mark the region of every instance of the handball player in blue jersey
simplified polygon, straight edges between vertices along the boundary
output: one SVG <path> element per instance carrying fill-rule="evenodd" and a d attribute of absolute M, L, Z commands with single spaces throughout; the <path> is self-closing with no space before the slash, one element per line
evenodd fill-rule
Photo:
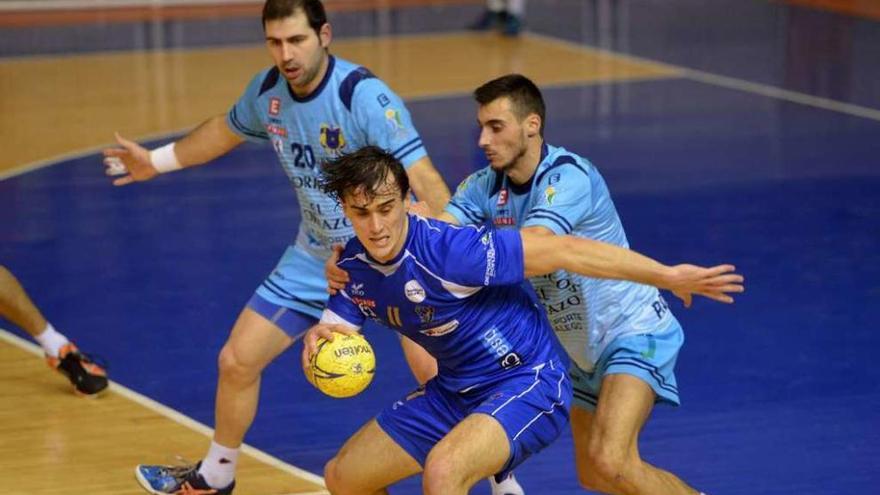
<path fill-rule="evenodd" d="M 151 151 L 117 135 L 120 148 L 104 150 L 108 175 L 116 175 L 115 186 L 151 179 L 158 174 L 210 162 L 247 140 L 271 144 L 296 193 L 301 210 L 301 221 L 296 238 L 241 312 L 220 355 L 213 442 L 199 466 L 137 466 L 136 475 L 143 488 L 152 493 L 181 493 L 185 490 L 212 490 L 218 495 L 231 494 L 239 448 L 256 412 L 262 370 L 318 320 L 327 298 L 323 266 L 332 245 L 344 243 L 354 235 L 349 222 L 318 186 L 319 164 L 366 145 L 374 145 L 390 151 L 405 166 L 414 194 L 440 212 L 450 196 L 447 186 L 432 165 L 403 101 L 369 70 L 329 54 L 332 32 L 320 0 L 269 0 L 264 4 L 262 20 L 267 47 L 275 65 L 256 74 L 241 97 L 227 113 L 211 118 L 176 142 Z"/>
<path fill-rule="evenodd" d="M 349 274 L 349 280 L 328 302 L 320 322 L 306 333 L 302 361 L 306 369 L 319 337 L 332 338 L 333 332 L 354 333 L 371 319 L 412 339 L 437 360 L 438 374 L 419 389 L 386 408 L 345 443 L 337 455 L 325 467 L 325 482 L 333 495 L 382 494 L 390 484 L 423 471 L 423 492 L 436 495 L 463 495 L 480 479 L 493 474 L 500 480 L 522 462 L 551 443 L 566 428 L 571 391 L 565 353 L 555 345 L 550 323 L 523 280 L 563 270 L 588 276 L 634 280 L 682 292 L 717 293 L 736 287 L 737 275 L 730 274 L 731 266 L 704 268 L 688 265 L 668 267 L 624 248 L 574 236 L 550 236 L 512 229 L 496 229 L 491 224 L 458 226 L 409 214 L 409 183 L 403 165 L 390 153 L 369 145 L 324 166 L 325 190 L 337 197 L 356 234 L 342 252 L 338 265 Z"/>
<path fill-rule="evenodd" d="M 571 420 L 579 482 L 587 489 L 612 494 L 694 494 L 699 493 L 673 474 L 643 462 L 638 453 L 638 436 L 655 403 L 680 404 L 673 367 L 684 339 L 682 329 L 655 287 L 623 280 L 599 280 L 564 269 L 529 278 L 556 334 L 572 361 L 573 398 Z M 543 138 L 545 106 L 539 89 L 522 75 L 508 75 L 486 83 L 475 91 L 481 132 L 479 143 L 491 164 L 463 180 L 440 219 L 457 225 L 491 223 L 499 229 L 519 229 L 524 236 L 543 236 L 548 241 L 563 234 L 593 239 L 628 248 L 628 242 L 607 187 L 599 171 L 589 161 L 565 149 L 547 144 Z M 675 291 L 689 306 L 693 293 L 726 303 L 733 302 L 728 292 L 742 292 L 742 278 L 731 274 L 724 283 L 708 291 Z M 332 257 L 327 266 L 332 288 L 340 288 L 348 278 L 333 265 Z"/>
<path fill-rule="evenodd" d="M 685 334 L 668 305 L 655 287 L 619 280 L 601 280 L 562 270 L 530 279 L 558 337 L 571 359 L 574 396 L 571 417 L 578 477 L 584 489 L 613 494 L 657 494 L 682 495 L 699 493 L 675 475 L 651 465 L 639 458 L 638 437 L 655 403 L 678 406 L 679 398 L 674 368 Z M 491 222 L 501 228 L 513 228 L 539 236 L 575 235 L 629 248 L 626 235 L 604 179 L 597 168 L 586 159 L 570 151 L 547 143 L 544 139 L 545 105 L 539 89 L 526 77 L 514 74 L 492 80 L 474 91 L 481 130 L 479 143 L 491 165 L 471 175 L 460 186 L 441 217 L 456 224 Z M 730 296 L 722 292 L 696 293 L 724 303 L 733 302 Z M 687 306 L 691 301 L 691 293 L 678 293 Z M 730 285 L 729 290 L 742 291 L 739 285 Z"/>

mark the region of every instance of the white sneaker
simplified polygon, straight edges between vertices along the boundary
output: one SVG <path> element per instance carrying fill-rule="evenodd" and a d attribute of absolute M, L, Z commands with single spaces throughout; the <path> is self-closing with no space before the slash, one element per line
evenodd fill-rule
<path fill-rule="evenodd" d="M 518 484 L 512 471 L 506 479 L 502 480 L 500 483 L 496 483 L 494 475 L 488 478 L 492 489 L 492 495 L 525 495 L 523 488 Z"/>

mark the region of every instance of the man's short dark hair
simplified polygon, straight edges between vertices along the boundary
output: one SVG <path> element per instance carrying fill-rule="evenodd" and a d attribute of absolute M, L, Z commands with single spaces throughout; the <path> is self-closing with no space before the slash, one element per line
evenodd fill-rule
<path fill-rule="evenodd" d="M 545 104 L 539 88 L 528 78 L 520 74 L 508 74 L 485 83 L 474 91 L 474 98 L 482 107 L 504 96 L 510 99 L 513 111 L 517 118 L 521 121 L 533 113 L 538 115 L 541 120 L 540 134 L 543 138 L 545 115 Z"/>
<path fill-rule="evenodd" d="M 409 191 L 409 182 L 407 174 L 401 162 L 390 153 L 376 146 L 366 146 L 356 151 L 341 156 L 334 160 L 324 163 L 322 167 L 323 177 L 321 182 L 325 192 L 341 200 L 345 195 L 357 193 L 361 189 L 369 201 L 381 192 L 389 175 L 393 177 L 400 190 L 401 198 L 405 198 Z"/>
<path fill-rule="evenodd" d="M 278 20 L 293 16 L 298 10 L 302 10 L 305 14 L 311 28 L 318 34 L 323 25 L 327 23 L 327 18 L 325 8 L 320 0 L 267 0 L 263 6 L 262 17 L 262 24 L 265 30 L 266 21 Z"/>

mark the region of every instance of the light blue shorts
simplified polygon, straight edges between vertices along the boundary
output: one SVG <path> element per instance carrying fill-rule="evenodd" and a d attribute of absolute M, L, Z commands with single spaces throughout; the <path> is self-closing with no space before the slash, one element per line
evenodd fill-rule
<path fill-rule="evenodd" d="M 319 319 L 294 309 L 268 301 L 258 294 L 254 294 L 247 304 L 248 308 L 254 311 L 270 321 L 285 332 L 289 336 L 295 340 L 299 339 L 306 331 L 317 323 Z"/>
<path fill-rule="evenodd" d="M 507 434 L 510 447 L 510 456 L 496 478 L 501 479 L 522 462 L 548 445 L 567 429 L 571 402 L 571 383 L 559 362 L 549 360 L 539 371 L 527 366 L 518 367 L 507 379 L 474 393 L 464 394 L 442 388 L 433 380 L 381 412 L 376 419 L 381 428 L 422 466 L 432 448 L 469 414 L 478 413 L 490 415 L 499 422 Z"/>
<path fill-rule="evenodd" d="M 612 341 L 604 351 L 592 372 L 585 372 L 573 362 L 568 372 L 573 384 L 573 405 L 591 412 L 595 411 L 604 377 L 613 374 L 626 374 L 638 378 L 651 386 L 655 394 L 655 402 L 678 406 L 680 402 L 674 371 L 679 351 L 684 341 L 684 334 L 680 325 L 676 322 L 667 329 L 659 333 L 652 333 L 623 336 Z"/>
<path fill-rule="evenodd" d="M 293 246 L 289 246 L 272 272 L 257 289 L 255 294 L 272 304 L 288 308 L 298 312 L 319 319 L 329 296 L 326 291 L 327 285 L 324 272 L 324 262 Z"/>

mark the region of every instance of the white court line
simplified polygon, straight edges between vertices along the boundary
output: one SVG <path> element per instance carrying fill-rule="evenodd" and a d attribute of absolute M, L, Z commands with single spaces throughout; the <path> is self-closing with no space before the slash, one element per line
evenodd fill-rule
<path fill-rule="evenodd" d="M 880 121 L 880 110 L 862 106 L 814 96 L 769 85 L 721 75 L 660 62 L 632 55 L 619 53 L 604 49 L 580 44 L 566 40 L 535 33 L 527 33 L 528 36 L 551 43 L 577 49 L 600 53 L 642 64 L 651 65 L 679 73 L 682 77 L 713 85 L 788 101 L 865 118 L 876 121 Z"/>
<path fill-rule="evenodd" d="M 173 409 L 115 382 L 110 381 L 110 390 L 132 401 L 177 423 L 189 428 L 210 438 L 213 436 L 213 430 L 207 426 Z M 306 480 L 325 487 L 322 477 L 292 465 L 267 453 L 246 444 L 242 444 L 241 451 L 268 465 L 276 468 L 286 473 Z M 0 327 L 0 341 L 3 341 L 42 358 L 43 353 L 40 347 Z M 290 494 L 284 495 L 327 495 L 327 491 L 319 491 L 306 493 Z"/>
<path fill-rule="evenodd" d="M 664 63 L 631 55 L 624 54 L 535 33 L 526 33 L 526 36 L 580 51 L 599 53 L 642 64 L 649 65 L 675 72 L 675 75 L 657 77 L 665 79 L 678 76 L 712 85 L 778 99 L 873 120 L 880 121 L 880 110 L 810 95 L 777 87 Z M 116 146 L 112 142 L 106 145 L 78 150 L 30 163 L 4 171 L 0 171 L 0 181 L 65 161 L 83 157 L 98 152 L 108 146 Z M 422 101 L 462 96 L 471 92 L 441 92 L 430 95 L 423 95 L 405 99 L 409 101 Z M 144 136 L 139 136 L 134 139 L 139 142 L 166 138 L 181 134 L 190 128 L 188 128 Z M 616 81 L 603 81 L 546 85 L 544 87 L 576 86 L 613 83 Z M 392 37 L 396 39 L 419 36 L 409 34 Z M 214 50 L 218 47 L 200 47 L 193 50 Z M 258 45 L 236 45 L 231 48 L 238 48 Z M 363 38 L 359 37 L 345 40 L 357 40 Z M 115 53 L 124 53 L 129 51 L 123 50 Z M 96 163 L 96 167 L 101 167 L 100 163 Z"/>

